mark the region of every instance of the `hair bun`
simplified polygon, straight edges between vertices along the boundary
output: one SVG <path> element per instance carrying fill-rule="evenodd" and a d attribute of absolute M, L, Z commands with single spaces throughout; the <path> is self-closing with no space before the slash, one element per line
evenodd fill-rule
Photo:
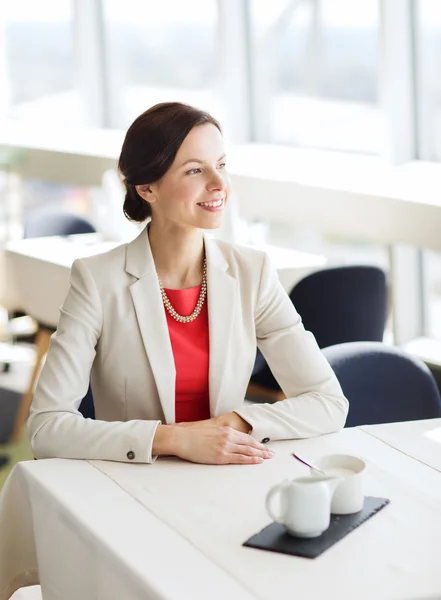
<path fill-rule="evenodd" d="M 126 193 L 123 207 L 123 211 L 126 217 L 131 221 L 142 222 L 152 215 L 150 204 L 139 195 L 134 185 L 124 182 L 126 189 Z"/>

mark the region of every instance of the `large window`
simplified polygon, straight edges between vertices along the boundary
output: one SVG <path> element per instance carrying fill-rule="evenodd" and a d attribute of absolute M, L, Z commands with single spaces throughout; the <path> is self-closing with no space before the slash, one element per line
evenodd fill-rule
<path fill-rule="evenodd" d="M 118 100 L 112 103 L 112 126 L 124 128 L 139 114 L 157 102 L 175 100 L 187 102 L 220 114 L 217 89 L 219 66 L 217 26 L 217 4 L 215 0 L 162 0 L 158 2 L 146 2 L 142 0 L 105 0 L 105 34 L 108 69 L 111 93 Z"/>
<path fill-rule="evenodd" d="M 252 0 L 253 59 L 255 88 L 255 100 L 258 104 L 258 136 L 269 141 L 332 149 L 379 153 L 382 145 L 382 121 L 377 98 L 378 53 L 379 39 L 379 8 L 376 0 L 329 0 Z"/>
<path fill-rule="evenodd" d="M 417 5 L 416 22 L 416 64 L 417 72 L 416 83 L 418 115 L 418 157 L 423 160 L 436 161 L 441 161 L 441 3 L 433 0 L 419 0 Z M 425 315 L 424 323 L 426 336 L 441 340 L 441 254 L 433 252 L 425 252 L 423 265 L 424 269 Z"/>
<path fill-rule="evenodd" d="M 441 0 L 163 0 L 159 1 L 133 0 L 0 0 L 0 115 L 25 124 L 35 123 L 44 127 L 72 125 L 125 129 L 139 113 L 159 101 L 181 100 L 211 111 L 223 124 L 228 142 L 264 142 L 378 155 L 367 162 L 391 158 L 396 164 L 410 160 L 441 161 Z M 424 335 L 441 338 L 441 254 L 411 250 L 414 255 L 406 267 L 406 254 L 393 253 L 403 279 L 395 288 L 396 296 L 405 307 L 406 321 L 413 322 L 408 338 Z M 332 239 L 317 232 L 294 231 L 291 224 L 270 223 L 271 240 L 325 253 L 332 263 L 355 260 L 386 265 L 385 249 L 359 240 Z M 37 198 L 67 197 L 53 186 L 46 195 L 44 184 L 26 181 L 26 206 Z M 69 202 L 88 207 L 87 193 L 68 190 Z"/>
<path fill-rule="evenodd" d="M 73 19 L 71 0 L 14 0 L 14 2 L 2 2 L 0 18 L 0 85 L 2 98 L 0 105 L 4 117 L 37 122 L 42 122 L 74 124 L 82 121 L 83 109 L 79 93 L 75 85 L 75 69 L 72 19 Z"/>
<path fill-rule="evenodd" d="M 424 254 L 424 288 L 426 299 L 424 315 L 425 336 L 441 340 L 441 254 L 427 251 Z"/>
<path fill-rule="evenodd" d="M 419 158 L 425 160 L 432 160 L 441 161 L 441 24 L 441 3 L 436 0 L 420 0 L 417 6 L 416 39 L 417 69 L 418 121 L 419 130 L 418 141 Z"/>

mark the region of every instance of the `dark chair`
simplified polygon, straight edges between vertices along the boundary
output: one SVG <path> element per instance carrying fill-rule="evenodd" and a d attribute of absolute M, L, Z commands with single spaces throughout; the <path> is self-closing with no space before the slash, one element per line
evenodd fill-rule
<path fill-rule="evenodd" d="M 24 238 L 55 236 L 64 236 L 78 234 L 95 233 L 96 229 L 87 218 L 70 212 L 57 210 L 53 211 L 46 209 L 38 209 L 29 213 L 25 218 Z M 50 337 L 55 329 L 43 323 L 38 323 L 38 330 L 36 336 L 37 355 L 32 376 L 28 389 L 22 398 L 15 422 L 12 438 L 12 442 L 18 442 L 24 424 L 28 416 L 36 381 L 41 368 L 42 361 L 49 348 Z M 84 410 L 90 415 L 93 408 L 93 400 L 88 399 L 89 392 L 91 397 L 90 387 L 85 399 Z"/>
<path fill-rule="evenodd" d="M 314 272 L 297 283 L 290 294 L 290 298 L 301 317 L 305 328 L 313 333 L 320 348 L 352 341 L 382 341 L 387 315 L 387 279 L 384 271 L 376 266 L 356 265 L 329 268 Z M 285 398 L 267 364 L 258 353 L 256 363 L 247 393 L 248 397 L 254 396 L 278 399 Z"/>
<path fill-rule="evenodd" d="M 85 397 L 82 400 L 78 410 L 83 416 L 85 418 L 95 419 L 95 412 L 92 392 L 90 384 Z"/>
<path fill-rule="evenodd" d="M 24 223 L 24 237 L 29 238 L 53 236 L 64 236 L 78 234 L 95 233 L 96 229 L 87 218 L 77 214 L 58 210 L 54 211 L 50 211 L 46 209 L 38 209 L 25 216 Z"/>
<path fill-rule="evenodd" d="M 425 419 L 441 417 L 441 397 L 434 378 L 425 363 L 395 347 L 376 342 L 354 342 L 327 347 L 323 352 L 334 371 L 350 404 L 346 427 L 363 425 Z"/>

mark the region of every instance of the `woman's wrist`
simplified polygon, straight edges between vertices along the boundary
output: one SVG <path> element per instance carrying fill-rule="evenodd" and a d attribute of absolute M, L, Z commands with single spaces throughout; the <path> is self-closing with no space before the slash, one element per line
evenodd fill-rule
<path fill-rule="evenodd" d="M 234 429 L 243 433 L 248 433 L 252 430 L 252 426 L 239 415 L 235 412 L 232 412 L 216 417 L 220 426 L 228 426 Z"/>
<path fill-rule="evenodd" d="M 179 435 L 178 428 L 171 425 L 166 425 L 160 424 L 157 428 L 154 437 L 152 447 L 152 456 L 169 455 L 177 455 L 178 441 Z"/>

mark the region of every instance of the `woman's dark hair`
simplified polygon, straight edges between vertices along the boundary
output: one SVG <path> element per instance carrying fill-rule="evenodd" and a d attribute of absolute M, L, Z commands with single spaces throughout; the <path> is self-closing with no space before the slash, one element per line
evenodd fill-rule
<path fill-rule="evenodd" d="M 125 216 L 132 221 L 142 222 L 152 215 L 151 205 L 137 193 L 135 186 L 153 183 L 161 179 L 170 167 L 181 145 L 188 134 L 194 127 L 209 123 L 214 125 L 221 131 L 219 123 L 208 113 L 191 106 L 176 102 L 168 102 L 155 105 L 139 116 L 128 129 L 122 148 L 118 164 L 118 168 L 123 178 L 123 182 L 126 188 L 126 194 L 123 208 Z"/>

